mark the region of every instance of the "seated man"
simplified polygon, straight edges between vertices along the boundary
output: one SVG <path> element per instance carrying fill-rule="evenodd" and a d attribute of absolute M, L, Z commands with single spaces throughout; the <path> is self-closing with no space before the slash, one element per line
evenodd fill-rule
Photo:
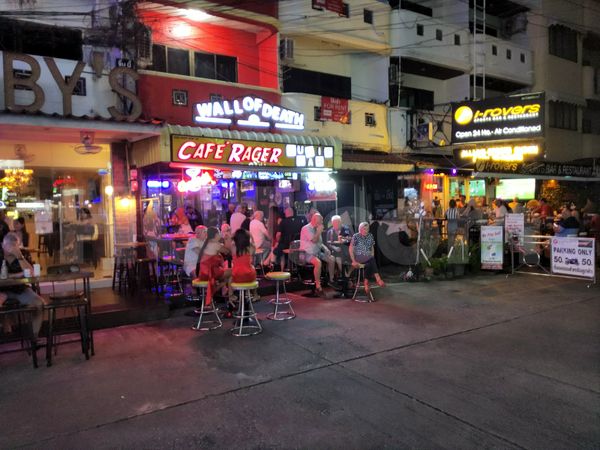
<path fill-rule="evenodd" d="M 33 268 L 29 262 L 27 262 L 20 250 L 21 243 L 17 234 L 13 232 L 10 232 L 4 236 L 2 243 L 2 255 L 0 255 L 0 265 L 6 264 L 9 278 L 20 278 L 24 276 L 23 272 L 27 269 L 33 273 Z M 0 306 L 9 298 L 18 300 L 21 305 L 32 306 L 37 309 L 33 316 L 33 332 L 37 338 L 43 319 L 43 307 L 44 303 L 43 299 L 28 286 L 23 285 L 21 286 L 11 286 L 0 291 Z"/>
<path fill-rule="evenodd" d="M 253 219 L 250 223 L 249 230 L 253 243 L 255 247 L 256 255 L 261 264 L 268 265 L 268 261 L 271 250 L 271 243 L 268 231 L 263 221 L 264 217 L 263 211 L 259 210 L 254 212 Z"/>
<path fill-rule="evenodd" d="M 188 240 L 185 250 L 183 269 L 185 273 L 193 279 L 197 278 L 197 268 L 200 251 L 206 239 L 207 233 L 207 227 L 199 224 L 195 229 L 195 237 Z"/>
<path fill-rule="evenodd" d="M 319 213 L 315 213 L 311 218 L 310 223 L 304 226 L 301 231 L 300 240 L 300 250 L 304 251 L 306 255 L 306 262 L 313 264 L 314 268 L 314 274 L 315 286 L 318 293 L 323 293 L 320 277 L 322 265 L 321 261 L 327 262 L 330 280 L 333 280 L 335 267 L 335 260 L 329 249 L 324 245 L 322 240 L 323 226 L 323 218 Z"/>
<path fill-rule="evenodd" d="M 326 244 L 334 256 L 340 277 L 346 277 L 346 274 L 342 266 L 350 262 L 349 248 L 348 246 L 350 241 L 351 235 L 350 229 L 346 226 L 342 224 L 342 218 L 338 215 L 334 215 L 331 219 L 332 226 L 327 230 L 326 237 Z"/>

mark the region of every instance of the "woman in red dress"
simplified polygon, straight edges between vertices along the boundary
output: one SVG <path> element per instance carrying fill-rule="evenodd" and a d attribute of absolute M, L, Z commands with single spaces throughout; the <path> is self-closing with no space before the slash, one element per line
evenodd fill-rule
<path fill-rule="evenodd" d="M 253 265 L 254 248 L 252 244 L 249 232 L 244 229 L 238 229 L 233 236 L 235 250 L 233 254 L 232 277 L 232 282 L 237 283 L 248 283 L 256 280 L 256 271 Z"/>
<path fill-rule="evenodd" d="M 199 253 L 199 279 L 202 281 L 209 281 L 206 296 L 206 304 L 210 304 L 215 291 L 228 284 L 231 277 L 231 269 L 226 269 L 224 261 L 223 254 L 228 252 L 221 242 L 221 236 L 219 230 L 215 227 L 209 227 L 207 230 L 207 237 Z"/>

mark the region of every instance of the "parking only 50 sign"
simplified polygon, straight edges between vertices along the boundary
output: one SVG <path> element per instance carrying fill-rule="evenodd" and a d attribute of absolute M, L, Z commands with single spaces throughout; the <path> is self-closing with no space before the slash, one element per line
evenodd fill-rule
<path fill-rule="evenodd" d="M 552 251 L 551 272 L 557 274 L 561 274 L 591 279 L 595 279 L 595 240 L 590 238 L 566 237 L 552 237 Z"/>

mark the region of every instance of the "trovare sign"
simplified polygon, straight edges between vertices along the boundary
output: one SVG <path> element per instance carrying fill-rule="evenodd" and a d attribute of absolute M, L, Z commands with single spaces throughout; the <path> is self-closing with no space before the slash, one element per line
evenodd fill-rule
<path fill-rule="evenodd" d="M 544 133 L 544 93 L 537 93 L 517 96 L 503 97 L 480 101 L 459 103 L 453 104 L 452 125 L 452 143 L 460 143 L 542 137 Z"/>

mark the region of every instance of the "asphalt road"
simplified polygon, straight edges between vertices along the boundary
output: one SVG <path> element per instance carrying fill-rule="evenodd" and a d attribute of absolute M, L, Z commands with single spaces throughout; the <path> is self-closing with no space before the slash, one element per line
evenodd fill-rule
<path fill-rule="evenodd" d="M 600 287 L 580 281 L 524 275 L 512 276 L 486 275 L 468 279 L 422 283 L 399 283 L 374 291 L 377 303 L 367 304 L 338 299 L 308 299 L 293 295 L 297 318 L 286 322 L 263 321 L 264 333 L 250 338 L 235 338 L 229 334 L 230 320 L 219 330 L 201 333 L 190 330 L 192 319 L 179 312 L 169 320 L 96 332 L 96 356 L 86 362 L 75 344 L 61 346 L 52 366 L 33 370 L 25 353 L 0 355 L 0 448 L 273 448 L 349 449 L 418 448 L 521 448 L 542 449 L 600 448 Z M 271 307 L 262 301 L 257 306 L 262 318 Z"/>

